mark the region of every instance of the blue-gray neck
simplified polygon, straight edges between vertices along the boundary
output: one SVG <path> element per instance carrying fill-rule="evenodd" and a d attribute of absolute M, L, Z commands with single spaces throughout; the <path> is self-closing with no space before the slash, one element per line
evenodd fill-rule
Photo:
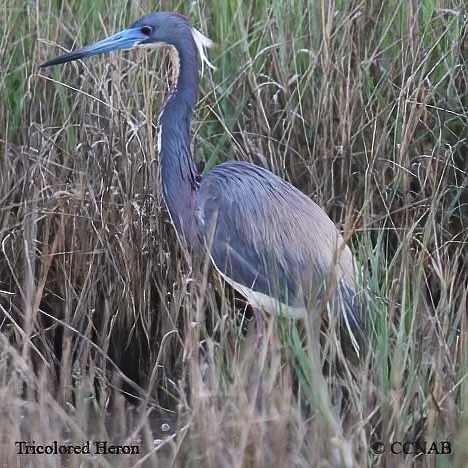
<path fill-rule="evenodd" d="M 189 248 L 194 248 L 197 239 L 194 220 L 194 200 L 197 187 L 197 179 L 198 173 L 191 154 L 191 121 L 193 110 L 197 102 L 198 84 L 198 67 L 196 46 L 190 32 L 183 40 L 174 45 L 177 55 L 178 64 L 174 64 L 179 70 L 176 84 L 164 107 L 159 119 L 160 131 L 159 137 L 160 150 L 159 154 L 160 166 L 160 174 L 164 198 L 173 223 L 180 239 Z"/>

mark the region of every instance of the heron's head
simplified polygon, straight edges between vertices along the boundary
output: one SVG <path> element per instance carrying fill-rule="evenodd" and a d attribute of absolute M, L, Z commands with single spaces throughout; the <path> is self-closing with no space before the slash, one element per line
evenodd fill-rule
<path fill-rule="evenodd" d="M 47 67 L 117 50 L 124 49 L 128 49 L 140 46 L 148 46 L 169 45 L 178 48 L 186 46 L 189 41 L 194 41 L 203 62 L 207 62 L 204 52 L 204 48 L 212 45 L 211 40 L 192 27 L 188 19 L 184 16 L 180 14 L 171 12 L 157 12 L 145 16 L 136 21 L 128 28 L 121 31 L 120 32 L 86 47 L 61 55 L 42 64 L 40 67 Z"/>

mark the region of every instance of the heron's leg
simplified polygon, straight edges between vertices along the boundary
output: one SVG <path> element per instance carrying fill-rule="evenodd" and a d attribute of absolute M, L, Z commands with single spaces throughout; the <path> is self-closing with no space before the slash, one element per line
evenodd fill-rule
<path fill-rule="evenodd" d="M 262 312 L 257 308 L 252 306 L 253 310 L 256 324 L 257 336 L 257 341 L 261 341 L 264 335 L 265 328 L 265 324 Z"/>
<path fill-rule="evenodd" d="M 256 349 L 255 351 L 258 356 L 256 357 L 255 376 L 253 376 L 255 380 L 255 385 L 252 387 L 255 392 L 253 396 L 255 400 L 255 405 L 256 411 L 260 414 L 264 413 L 267 390 L 266 392 L 267 373 L 265 372 L 271 365 L 271 350 L 268 349 L 268 339 L 265 339 L 266 325 L 263 311 L 256 307 L 252 307 L 254 313 L 256 329 Z"/>

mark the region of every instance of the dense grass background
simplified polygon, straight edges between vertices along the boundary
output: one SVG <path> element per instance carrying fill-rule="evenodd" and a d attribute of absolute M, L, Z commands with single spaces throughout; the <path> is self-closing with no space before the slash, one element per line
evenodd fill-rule
<path fill-rule="evenodd" d="M 157 2 L 109 0 L 19 2 L 0 0 L 0 466 L 281 466 L 463 466 L 468 458 L 467 305 L 468 183 L 467 11 L 462 0 L 326 1 L 251 1 Z M 342 229 L 363 269 L 359 284 L 369 298 L 370 348 L 359 364 L 343 359 L 333 326 L 319 347 L 308 326 L 270 321 L 265 339 L 258 344 L 243 303 L 210 271 L 202 278 L 195 278 L 176 241 L 157 188 L 157 160 L 154 149 L 155 121 L 167 90 L 168 61 L 165 51 L 129 51 L 39 72 L 36 65 L 64 50 L 87 44 L 123 28 L 148 11 L 178 10 L 217 43 L 208 54 L 217 70 L 205 70 L 195 124 L 195 159 L 203 171 L 227 159 L 246 159 L 272 169 L 316 200 Z M 20 457 L 15 454 L 14 440 L 36 441 L 101 439 L 142 445 L 140 457 Z M 380 455 L 371 450 L 375 441 L 452 440 L 452 455 Z"/>

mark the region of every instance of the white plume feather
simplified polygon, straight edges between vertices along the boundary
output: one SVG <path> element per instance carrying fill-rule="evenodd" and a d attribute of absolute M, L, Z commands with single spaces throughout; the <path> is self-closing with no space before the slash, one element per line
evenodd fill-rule
<path fill-rule="evenodd" d="M 201 33 L 201 32 L 194 28 L 192 28 L 192 35 L 194 40 L 201 60 L 202 68 L 202 75 L 204 71 L 204 65 L 206 64 L 210 69 L 215 69 L 215 68 L 208 59 L 205 52 L 205 48 L 213 47 L 213 42 L 207 37 Z"/>

